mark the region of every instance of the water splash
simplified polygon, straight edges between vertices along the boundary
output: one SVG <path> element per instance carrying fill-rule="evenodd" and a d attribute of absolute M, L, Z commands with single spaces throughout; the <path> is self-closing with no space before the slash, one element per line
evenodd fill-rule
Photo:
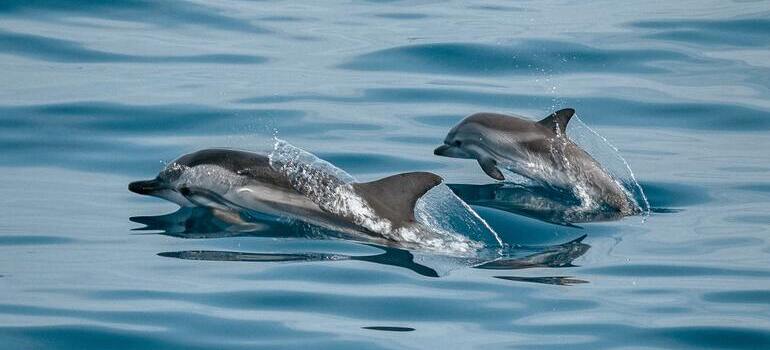
<path fill-rule="evenodd" d="M 377 216 L 372 208 L 359 196 L 355 192 L 351 185 L 356 179 L 342 170 L 310 153 L 277 138 L 272 152 L 268 155 L 271 167 L 286 176 L 293 188 L 313 201 L 323 209 L 334 214 L 352 219 L 354 223 L 376 233 L 382 234 L 387 238 L 391 238 L 386 234 L 392 231 L 392 223 Z"/>
<path fill-rule="evenodd" d="M 284 174 L 295 189 L 309 198 L 326 211 L 351 219 L 356 224 L 395 242 L 405 243 L 425 249 L 462 256 L 477 256 L 480 252 L 502 248 L 502 241 L 497 234 L 480 216 L 453 194 L 449 188 L 442 184 L 435 187 L 418 200 L 415 209 L 417 224 L 397 228 L 388 220 L 378 216 L 365 200 L 356 193 L 352 185 L 356 180 L 351 175 L 329 163 L 283 140 L 276 139 L 273 151 L 269 154 L 270 164 L 275 170 Z"/>
<path fill-rule="evenodd" d="M 487 247 L 503 248 L 504 244 L 502 240 L 486 221 L 482 218 L 466 203 L 461 200 L 449 187 L 442 183 L 430 190 L 418 200 L 415 209 L 415 216 L 417 220 L 427 226 L 447 232 L 461 232 L 472 240 L 484 242 Z"/>
<path fill-rule="evenodd" d="M 584 123 L 577 114 L 572 117 L 567 129 L 571 140 L 582 148 L 601 164 L 604 169 L 619 183 L 642 211 L 643 222 L 650 214 L 650 206 L 649 201 L 642 187 L 637 180 L 634 173 L 626 160 L 621 156 L 620 151 L 603 136 Z"/>

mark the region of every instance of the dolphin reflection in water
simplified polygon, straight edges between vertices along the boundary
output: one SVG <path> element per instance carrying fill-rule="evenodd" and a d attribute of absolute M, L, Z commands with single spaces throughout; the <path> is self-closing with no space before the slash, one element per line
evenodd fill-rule
<path fill-rule="evenodd" d="M 496 209 L 536 219 L 545 222 L 559 225 L 572 226 L 577 223 L 582 223 L 619 220 L 626 215 L 618 211 L 598 209 L 591 210 L 583 207 L 578 199 L 571 195 L 560 192 L 553 191 L 549 188 L 501 182 L 483 185 L 461 184 L 448 184 L 448 186 L 457 196 L 470 205 Z"/>
<path fill-rule="evenodd" d="M 230 219 L 224 219 L 215 209 L 202 207 L 182 208 L 175 212 L 163 215 L 130 217 L 131 221 L 146 225 L 134 231 L 151 231 L 158 234 L 185 239 L 201 239 L 231 237 L 305 238 L 312 239 L 331 239 L 340 237 L 341 233 L 299 221 L 284 221 L 251 217 L 238 220 L 251 223 L 245 226 L 236 224 Z M 360 243 L 383 251 L 379 254 L 367 255 L 352 255 L 317 252 L 286 253 L 208 250 L 195 250 L 160 252 L 159 256 L 189 260 L 224 261 L 261 263 L 278 262 L 286 263 L 295 262 L 314 262 L 359 261 L 404 268 L 423 276 L 438 277 L 446 273 L 446 257 L 432 260 L 430 256 L 395 247 Z M 479 258 L 457 258 L 455 267 L 469 266 L 474 268 L 490 270 L 519 270 L 533 268 L 562 268 L 575 266 L 571 262 L 587 252 L 590 246 L 582 242 L 586 235 L 566 243 L 542 247 L 519 247 L 519 256 L 486 260 Z M 507 276 L 493 276 L 500 279 L 515 281 L 567 285 L 586 282 L 581 280 L 565 276 L 529 277 Z"/>

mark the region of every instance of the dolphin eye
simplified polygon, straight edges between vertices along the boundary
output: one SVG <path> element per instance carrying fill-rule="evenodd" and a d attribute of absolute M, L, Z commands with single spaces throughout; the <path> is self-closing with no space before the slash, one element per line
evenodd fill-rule
<path fill-rule="evenodd" d="M 459 147 L 461 146 L 462 142 L 458 140 L 457 140 L 453 142 L 453 145 Z"/>

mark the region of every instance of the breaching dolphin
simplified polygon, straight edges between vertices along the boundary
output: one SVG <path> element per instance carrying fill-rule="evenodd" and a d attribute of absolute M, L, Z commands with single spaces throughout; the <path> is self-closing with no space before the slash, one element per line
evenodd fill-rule
<path fill-rule="evenodd" d="M 152 180 L 131 182 L 128 187 L 131 192 L 163 198 L 185 207 L 202 206 L 228 213 L 234 210 L 245 209 L 279 217 L 286 217 L 345 232 L 364 232 L 377 238 L 390 239 L 374 226 L 385 223 L 389 229 L 409 228 L 415 224 L 414 208 L 417 200 L 429 190 L 443 181 L 440 176 L 426 172 L 414 172 L 395 175 L 371 182 L 346 184 L 342 182 L 334 183 L 335 178 L 331 177 L 316 184 L 320 189 L 292 183 L 292 179 L 265 155 L 251 152 L 227 149 L 206 149 L 182 156 L 169 164 Z M 325 203 L 313 194 L 320 190 L 332 191 L 324 199 L 338 200 L 345 196 L 349 197 L 346 203 Z M 331 204 L 341 204 L 342 209 Z"/>
<path fill-rule="evenodd" d="M 476 159 L 485 173 L 494 179 L 501 180 L 505 179 L 500 166 L 531 180 L 545 187 L 562 191 L 567 190 L 584 202 L 615 210 L 627 215 L 638 213 L 640 208 L 630 197 L 619 182 L 606 172 L 598 162 L 566 136 L 566 126 L 576 110 L 567 108 L 555 112 L 540 121 L 533 121 L 517 116 L 489 113 L 479 113 L 468 116 L 449 131 L 442 145 L 435 149 L 434 155 L 458 158 Z"/>

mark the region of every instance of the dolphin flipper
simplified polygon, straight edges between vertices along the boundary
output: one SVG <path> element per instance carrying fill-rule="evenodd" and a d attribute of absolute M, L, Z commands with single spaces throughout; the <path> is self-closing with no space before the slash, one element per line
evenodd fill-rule
<path fill-rule="evenodd" d="M 197 206 L 210 208 L 213 216 L 221 221 L 233 225 L 228 227 L 228 231 L 253 231 L 263 228 L 263 225 L 247 222 L 240 216 L 239 212 L 242 208 L 228 201 L 210 190 L 198 187 L 183 186 L 178 190 L 186 199 Z"/>
<path fill-rule="evenodd" d="M 504 180 L 505 178 L 501 171 L 497 166 L 497 162 L 493 158 L 489 157 L 483 157 L 478 159 L 478 163 L 486 174 L 491 177 L 497 180 Z"/>
<path fill-rule="evenodd" d="M 429 190 L 442 182 L 442 178 L 437 175 L 426 172 L 413 172 L 394 175 L 376 181 L 352 184 L 354 191 L 369 204 L 378 216 L 389 220 L 396 227 L 400 227 L 407 223 L 414 222 L 414 208 L 417 200 Z"/>
<path fill-rule="evenodd" d="M 233 205 L 220 196 L 212 191 L 204 188 L 191 186 L 183 186 L 178 189 L 179 193 L 192 203 L 198 206 L 224 210 L 231 210 Z"/>
<path fill-rule="evenodd" d="M 551 130 L 555 133 L 561 135 L 565 135 L 567 125 L 571 118 L 575 114 L 575 110 L 571 108 L 566 108 L 555 112 L 543 119 L 537 122 L 541 125 Z"/>

